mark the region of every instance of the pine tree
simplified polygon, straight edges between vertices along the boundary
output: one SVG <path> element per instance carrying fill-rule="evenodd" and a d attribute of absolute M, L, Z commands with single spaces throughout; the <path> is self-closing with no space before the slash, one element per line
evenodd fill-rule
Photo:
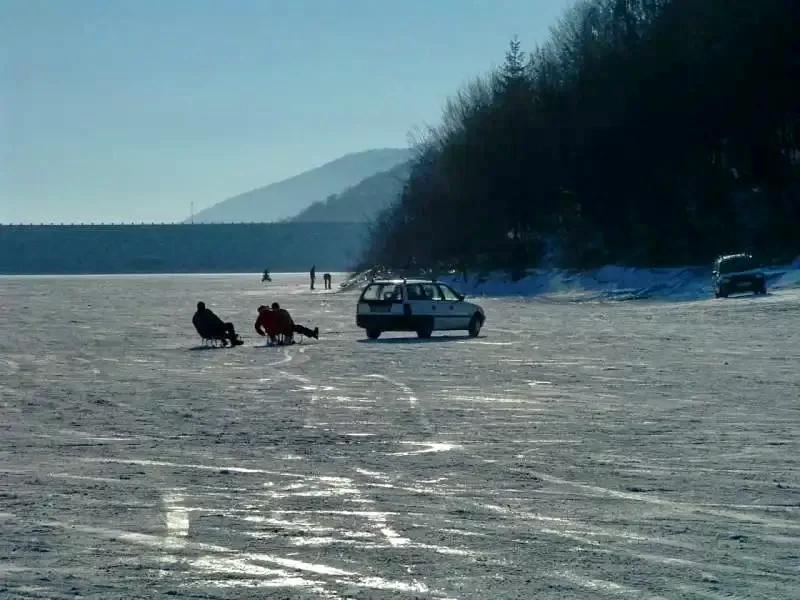
<path fill-rule="evenodd" d="M 527 88 L 528 81 L 526 71 L 526 57 L 521 48 L 521 43 L 516 35 L 509 43 L 509 47 L 505 54 L 505 61 L 498 73 L 497 80 L 496 92 L 500 95 Z"/>

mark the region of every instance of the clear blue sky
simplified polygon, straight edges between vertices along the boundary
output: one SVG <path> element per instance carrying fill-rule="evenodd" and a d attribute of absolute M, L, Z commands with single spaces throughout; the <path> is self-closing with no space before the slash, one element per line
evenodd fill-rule
<path fill-rule="evenodd" d="M 236 194 L 297 174 L 348 153 L 378 147 L 403 147 L 414 127 L 437 123 L 445 100 L 464 83 L 501 62 L 511 36 L 518 35 L 527 51 L 542 40 L 573 0 L 0 0 L 0 222 L 87 222 L 174 221 L 187 217 L 193 200 L 197 211 Z"/>

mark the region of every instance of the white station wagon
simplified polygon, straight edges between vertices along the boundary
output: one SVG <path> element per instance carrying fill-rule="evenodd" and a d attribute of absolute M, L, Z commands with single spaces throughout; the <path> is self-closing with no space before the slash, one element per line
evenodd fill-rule
<path fill-rule="evenodd" d="M 465 301 L 463 296 L 444 283 L 430 280 L 398 279 L 385 280 L 375 280 L 365 287 L 359 297 L 357 308 L 356 321 L 357 326 L 365 329 L 368 338 L 376 339 L 385 331 L 415 331 L 420 338 L 429 338 L 433 331 L 467 330 L 472 337 L 478 336 L 486 318 L 483 309 L 478 305 Z"/>

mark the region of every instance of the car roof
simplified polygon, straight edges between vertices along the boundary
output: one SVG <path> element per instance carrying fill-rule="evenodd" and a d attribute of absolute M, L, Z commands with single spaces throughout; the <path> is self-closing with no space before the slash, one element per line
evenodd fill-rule
<path fill-rule="evenodd" d="M 734 254 L 723 255 L 717 258 L 718 261 L 723 261 L 730 260 L 738 258 L 753 258 L 751 254 L 747 253 L 738 253 Z"/>

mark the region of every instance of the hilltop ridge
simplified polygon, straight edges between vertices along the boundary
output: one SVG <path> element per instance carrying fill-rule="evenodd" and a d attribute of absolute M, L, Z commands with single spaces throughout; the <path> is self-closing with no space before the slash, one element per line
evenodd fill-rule
<path fill-rule="evenodd" d="M 384 148 L 351 153 L 295 176 L 231 197 L 197 213 L 194 217 L 194 223 L 253 222 L 275 222 L 293 217 L 314 203 L 323 200 L 333 194 L 337 194 L 375 174 L 392 168 L 398 164 L 406 161 L 412 156 L 409 148 Z"/>

